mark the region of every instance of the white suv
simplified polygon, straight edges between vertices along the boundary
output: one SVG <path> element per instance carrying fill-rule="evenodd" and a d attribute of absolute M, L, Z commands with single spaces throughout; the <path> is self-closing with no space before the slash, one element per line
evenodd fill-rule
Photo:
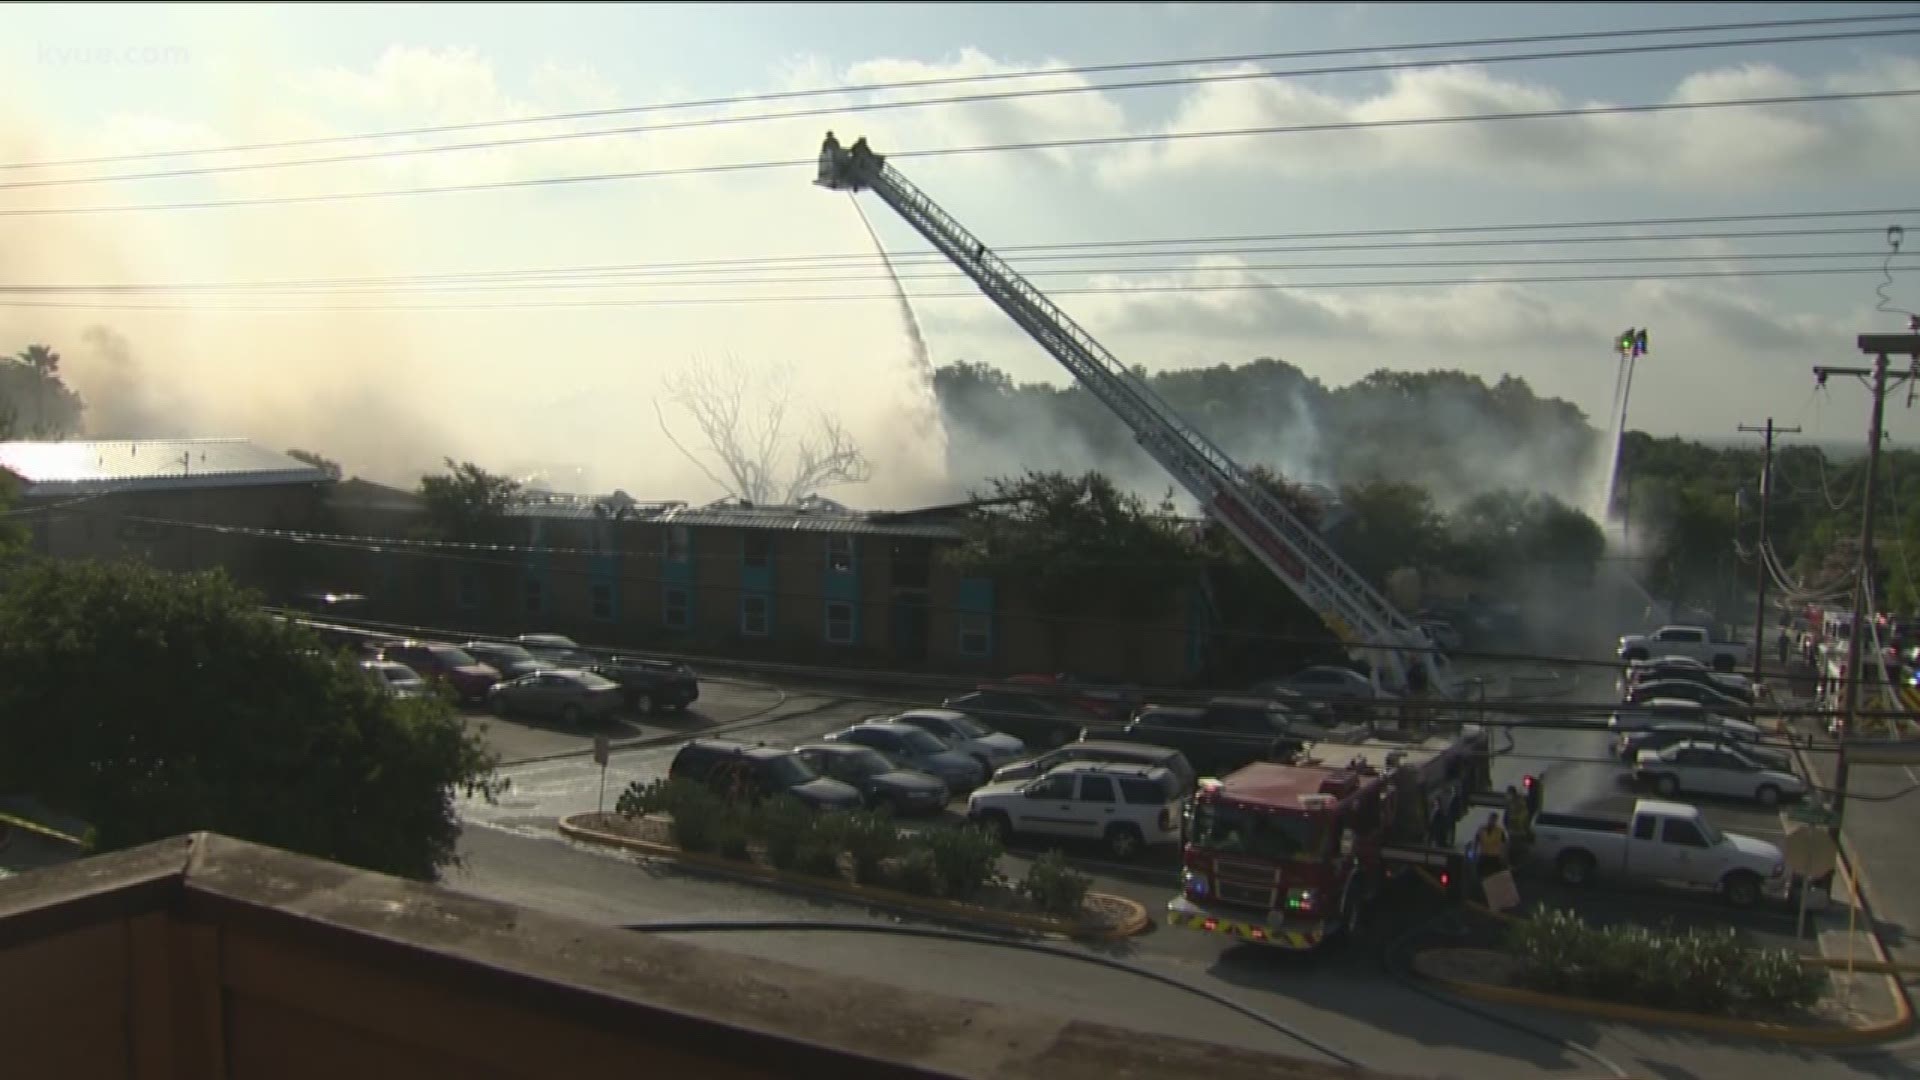
<path fill-rule="evenodd" d="M 973 792 L 968 801 L 968 818 L 993 831 L 1004 841 L 1018 834 L 1101 841 L 1113 856 L 1124 859 L 1137 855 L 1145 846 L 1178 843 L 1185 791 L 1178 778 L 1166 768 L 1082 760 L 1057 766 L 1038 779 L 988 784 Z"/>

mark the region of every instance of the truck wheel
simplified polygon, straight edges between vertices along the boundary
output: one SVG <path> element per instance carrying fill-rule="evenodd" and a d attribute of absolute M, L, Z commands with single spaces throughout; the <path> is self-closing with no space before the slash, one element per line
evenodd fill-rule
<path fill-rule="evenodd" d="M 1594 860 L 1588 853 L 1577 851 L 1564 852 L 1556 861 L 1555 870 L 1557 879 L 1564 885 L 1575 887 L 1583 886 L 1591 882 L 1594 871 Z"/>
<path fill-rule="evenodd" d="M 1758 903 L 1761 893 L 1761 882 L 1757 875 L 1745 871 L 1740 871 L 1728 875 L 1724 880 L 1722 888 L 1724 898 L 1732 906 L 1738 908 L 1749 908 Z"/>
<path fill-rule="evenodd" d="M 1105 843 L 1109 854 L 1120 860 L 1129 860 L 1138 854 L 1144 844 L 1142 836 L 1137 829 L 1129 825 L 1113 825 L 1108 828 L 1105 835 Z"/>
<path fill-rule="evenodd" d="M 1678 794 L 1679 784 L 1677 777 L 1671 774 L 1660 774 L 1656 780 L 1656 789 L 1662 797 L 1671 798 Z"/>
<path fill-rule="evenodd" d="M 977 823 L 1004 846 L 1010 843 L 1014 834 L 1010 819 L 1006 814 L 999 812 L 989 812 L 981 816 Z"/>
<path fill-rule="evenodd" d="M 1769 784 L 1763 784 L 1756 790 L 1756 799 L 1762 806 L 1771 808 L 1777 806 L 1781 797 L 1781 793 L 1775 785 Z"/>

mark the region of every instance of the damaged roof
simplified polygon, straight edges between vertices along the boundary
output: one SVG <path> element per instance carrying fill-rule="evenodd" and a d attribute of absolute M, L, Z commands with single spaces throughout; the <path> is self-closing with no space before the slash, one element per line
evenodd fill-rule
<path fill-rule="evenodd" d="M 19 479 L 24 497 L 100 494 L 113 491 L 146 491 L 326 483 L 334 479 L 327 471 L 242 438 L 29 442 L 0 442 L 0 469 Z"/>

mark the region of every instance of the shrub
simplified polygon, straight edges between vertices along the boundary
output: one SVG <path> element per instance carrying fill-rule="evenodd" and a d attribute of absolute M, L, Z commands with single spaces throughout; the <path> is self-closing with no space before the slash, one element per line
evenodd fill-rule
<path fill-rule="evenodd" d="M 746 862 L 751 859 L 751 843 L 757 830 L 759 814 L 753 804 L 728 804 L 723 807 L 716 829 L 718 850 L 723 857 Z"/>
<path fill-rule="evenodd" d="M 937 880 L 942 894 L 949 898 L 959 900 L 969 899 L 981 889 L 998 878 L 998 863 L 1005 850 L 993 834 L 971 825 L 955 828 L 931 828 L 920 834 L 920 839 L 932 856 Z"/>
<path fill-rule="evenodd" d="M 712 852 L 719 844 L 729 810 L 725 801 L 703 786 L 691 784 L 668 785 L 665 809 L 671 814 L 670 832 L 673 842 L 683 850 L 691 852 Z"/>
<path fill-rule="evenodd" d="M 640 817 L 665 810 L 666 804 L 666 792 L 670 782 L 663 777 L 649 782 L 633 781 L 619 794 L 616 803 L 616 814 L 627 817 Z"/>
<path fill-rule="evenodd" d="M 890 815 L 883 812 L 866 811 L 848 815 L 840 830 L 841 845 L 850 857 L 854 881 L 865 884 L 880 881 L 882 863 L 901 849 L 902 838 Z"/>
<path fill-rule="evenodd" d="M 1086 895 L 1092 883 L 1091 877 L 1072 870 L 1061 853 L 1056 850 L 1047 853 L 1031 864 L 1021 884 L 1021 892 L 1041 910 L 1049 914 L 1064 917 L 1077 917 L 1082 911 Z"/>
<path fill-rule="evenodd" d="M 1679 931 L 1631 926 L 1591 927 L 1570 912 L 1548 910 L 1515 925 L 1508 938 L 1508 949 L 1522 961 L 1521 982 L 1539 990 L 1704 1013 L 1777 1014 L 1805 1008 L 1817 1001 L 1824 986 L 1823 974 L 1804 965 L 1791 950 L 1760 949 L 1744 944 L 1731 928 Z"/>
<path fill-rule="evenodd" d="M 764 847 L 769 864 L 779 870 L 789 870 L 797 867 L 799 849 L 816 827 L 816 817 L 806 806 L 790 796 L 781 795 L 764 803 L 757 818 L 758 833 Z"/>
<path fill-rule="evenodd" d="M 933 854 L 928 848 L 914 845 L 892 862 L 886 879 L 889 886 L 913 895 L 930 896 L 936 892 L 938 877 Z"/>
<path fill-rule="evenodd" d="M 838 850 L 821 844 L 816 840 L 809 840 L 798 849 L 795 869 L 800 873 L 823 878 L 837 879 L 842 877 Z"/>

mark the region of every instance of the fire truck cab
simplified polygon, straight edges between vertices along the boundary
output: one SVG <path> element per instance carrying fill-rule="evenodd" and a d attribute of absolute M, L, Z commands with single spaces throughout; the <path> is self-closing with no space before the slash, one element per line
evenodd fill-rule
<path fill-rule="evenodd" d="M 1183 844 L 1182 892 L 1168 903 L 1169 925 L 1295 950 L 1308 950 L 1356 926 L 1388 875 L 1416 865 L 1449 866 L 1458 856 L 1432 843 L 1435 816 L 1456 823 L 1474 796 L 1488 790 L 1488 762 L 1483 732 L 1457 738 L 1409 744 L 1371 737 L 1357 742 L 1314 744 L 1292 763 L 1255 762 L 1220 779 L 1203 779 L 1189 805 Z"/>

